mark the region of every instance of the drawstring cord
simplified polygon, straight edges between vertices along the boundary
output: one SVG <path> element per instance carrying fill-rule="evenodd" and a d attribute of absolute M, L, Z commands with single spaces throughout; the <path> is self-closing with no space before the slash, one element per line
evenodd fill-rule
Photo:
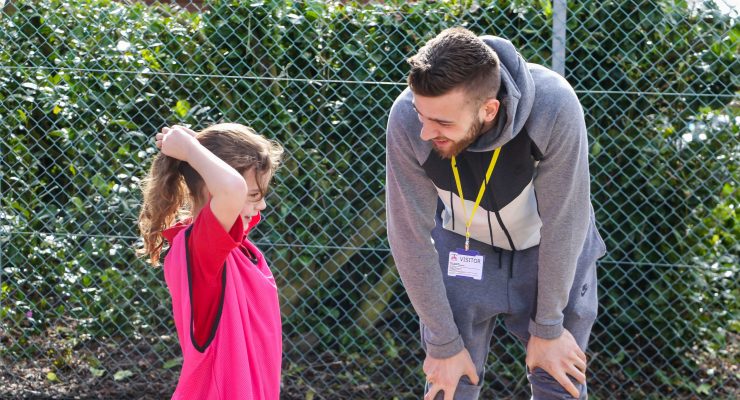
<path fill-rule="evenodd" d="M 494 241 L 492 231 L 492 227 L 490 217 L 490 210 L 486 209 L 487 212 L 489 232 L 491 247 L 494 252 L 498 254 L 498 261 L 499 269 L 502 268 L 502 249 L 498 248 L 494 245 Z"/>
<path fill-rule="evenodd" d="M 513 277 L 513 273 L 514 255 L 515 257 L 516 250 L 512 250 L 511 253 L 509 265 L 509 278 L 512 279 Z"/>
<path fill-rule="evenodd" d="M 452 229 L 454 232 L 455 228 L 455 216 L 454 209 L 453 192 L 454 191 L 450 190 L 450 202 L 452 218 Z M 451 183 L 454 183 L 451 178 Z"/>
<path fill-rule="evenodd" d="M 511 249 L 511 254 L 509 262 L 509 278 L 513 278 L 513 271 L 514 257 L 517 250 L 514 245 L 511 237 L 498 211 L 494 211 L 496 217 L 498 222 L 508 241 Z M 493 247 L 494 251 L 498 253 L 499 257 L 499 268 L 503 267 L 502 266 L 502 250 L 494 246 L 493 243 L 492 231 L 490 219 L 490 210 L 488 210 L 489 228 L 491 235 L 491 246 Z M 490 205 L 492 208 L 496 207 L 495 195 L 492 187 L 488 193 Z"/>

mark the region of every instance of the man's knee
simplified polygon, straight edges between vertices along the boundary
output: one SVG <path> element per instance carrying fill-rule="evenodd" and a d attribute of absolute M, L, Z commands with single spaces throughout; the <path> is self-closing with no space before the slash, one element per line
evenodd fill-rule
<path fill-rule="evenodd" d="M 479 376 L 479 385 L 473 385 L 471 381 L 466 377 L 462 377 L 455 391 L 454 400 L 478 400 L 483 384 L 483 372 Z M 436 395 L 434 400 L 443 400 L 444 396 L 443 392 L 440 392 Z"/>
<path fill-rule="evenodd" d="M 532 388 L 532 400 L 551 400 L 574 399 L 556 379 L 539 367 L 529 372 L 527 376 Z M 580 395 L 578 400 L 583 400 L 587 399 L 587 394 L 586 385 L 578 383 L 575 379 L 569 377 L 571 381 L 576 387 Z"/>

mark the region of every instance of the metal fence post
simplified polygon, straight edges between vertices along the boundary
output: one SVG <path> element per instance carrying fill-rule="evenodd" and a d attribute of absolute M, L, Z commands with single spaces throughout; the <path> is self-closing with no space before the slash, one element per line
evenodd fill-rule
<path fill-rule="evenodd" d="M 553 11 L 552 54 L 552 69 L 562 76 L 565 76 L 565 60 L 566 38 L 566 27 L 567 13 L 566 0 L 555 0 L 553 6 Z"/>

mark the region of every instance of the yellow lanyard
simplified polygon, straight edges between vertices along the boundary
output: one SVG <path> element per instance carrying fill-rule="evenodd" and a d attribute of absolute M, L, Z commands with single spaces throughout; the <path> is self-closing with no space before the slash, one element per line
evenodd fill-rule
<path fill-rule="evenodd" d="M 473 210 L 466 224 L 466 229 L 465 250 L 468 251 L 469 247 L 470 232 L 469 230 L 473 220 L 474 215 L 480 203 L 497 161 L 501 149 L 499 146 L 494 152 L 484 180 L 481 185 L 474 206 Z M 451 160 L 451 164 L 456 183 L 459 196 L 461 200 L 464 215 L 467 215 L 465 203 L 460 179 L 455 157 L 453 156 Z"/>

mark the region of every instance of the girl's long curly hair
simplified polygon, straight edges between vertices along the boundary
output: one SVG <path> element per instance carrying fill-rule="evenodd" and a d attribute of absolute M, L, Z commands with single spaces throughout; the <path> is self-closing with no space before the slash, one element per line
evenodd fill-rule
<path fill-rule="evenodd" d="M 201 204 L 204 200 L 199 197 L 205 184 L 201 176 L 187 163 L 159 153 L 153 161 L 147 177 L 142 182 L 143 203 L 138 221 L 139 229 L 144 242 L 143 248 L 138 249 L 138 254 L 142 256 L 146 255 L 152 265 L 157 266 L 165 243 L 162 232 L 169 227 L 179 218 L 186 218 L 191 215 L 192 204 Z M 260 193 L 264 196 L 269 188 L 260 186 L 267 185 L 280 164 L 283 149 L 281 145 L 258 134 L 252 129 L 243 125 L 231 123 L 212 125 L 194 136 L 202 145 L 241 174 L 253 169 L 257 177 Z"/>

